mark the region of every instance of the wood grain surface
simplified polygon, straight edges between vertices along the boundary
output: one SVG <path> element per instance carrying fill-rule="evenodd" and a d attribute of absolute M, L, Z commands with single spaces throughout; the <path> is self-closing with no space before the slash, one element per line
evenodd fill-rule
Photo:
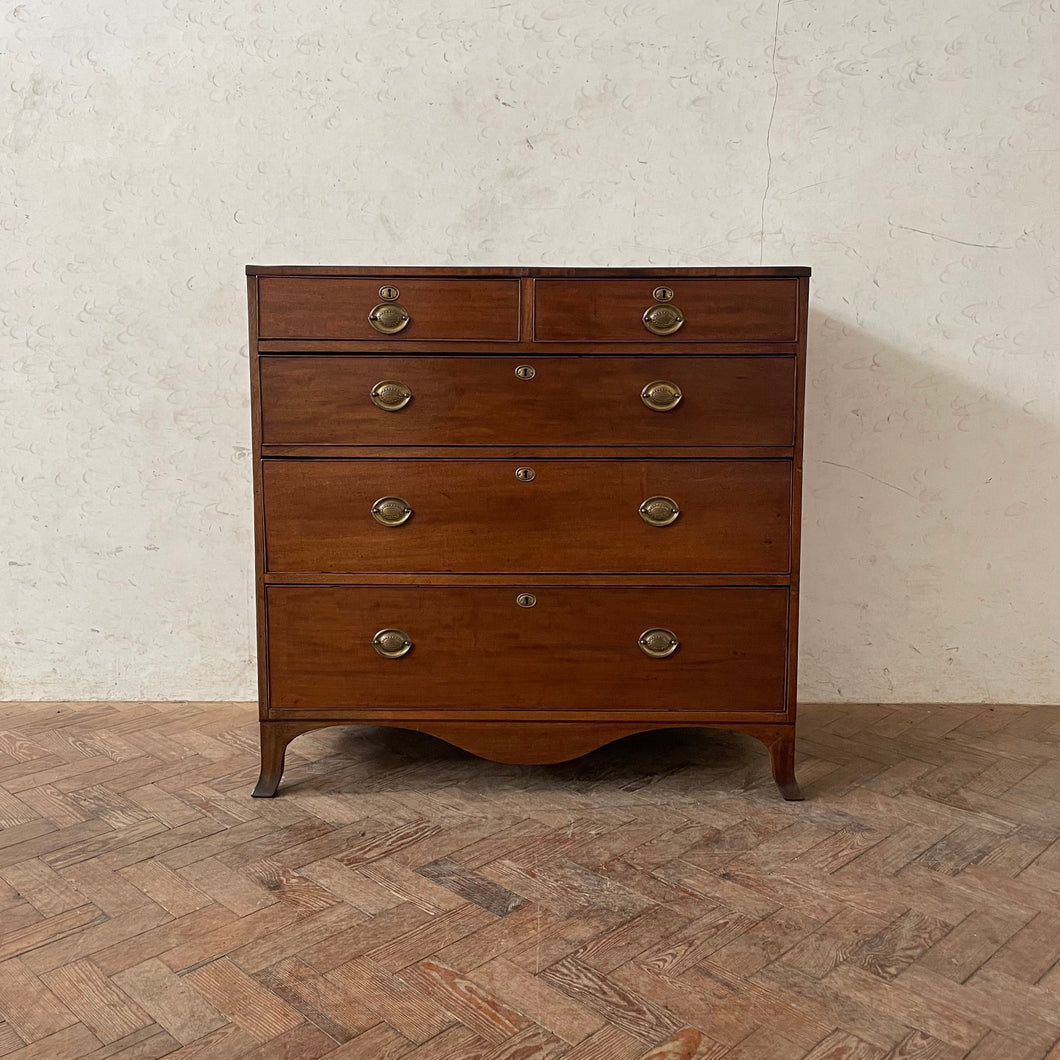
<path fill-rule="evenodd" d="M 552 572 L 786 573 L 790 562 L 791 461 L 780 460 L 712 461 L 536 460 L 529 453 L 525 460 L 266 460 L 262 471 L 268 571 L 403 572 Z M 642 501 L 659 494 L 674 499 L 682 513 L 669 527 L 649 526 L 637 513 Z M 402 497 L 415 512 L 403 526 L 381 526 L 370 516 L 374 501 L 387 495 Z M 537 476 L 530 482 L 517 481 L 516 469 L 530 465 Z"/>
<path fill-rule="evenodd" d="M 620 343 L 679 344 L 685 342 L 791 342 L 796 340 L 798 317 L 798 282 L 794 279 L 705 279 L 675 275 L 663 278 L 609 279 L 536 279 L 534 286 L 534 338 L 539 342 L 602 341 Z M 678 307 L 685 317 L 683 326 L 674 334 L 659 337 L 648 331 L 641 317 L 655 302 L 652 291 L 662 283 L 673 290 L 672 305 Z"/>
<path fill-rule="evenodd" d="M 387 339 L 369 324 L 369 312 L 380 303 L 380 289 L 385 285 L 395 285 L 399 291 L 398 302 L 409 312 L 410 322 L 399 334 L 402 341 L 415 340 L 515 341 L 519 336 L 520 310 L 520 286 L 516 279 L 403 278 L 396 284 L 393 278 L 381 273 L 371 277 L 262 277 L 259 282 L 259 335 L 266 339 Z"/>
<path fill-rule="evenodd" d="M 567 278 L 650 277 L 664 281 L 674 275 L 673 268 L 657 267 L 527 266 L 462 266 L 455 270 L 452 266 L 399 266 L 386 268 L 386 277 L 447 277 L 455 274 L 487 278 L 508 277 L 563 277 Z M 249 264 L 245 266 L 246 276 L 308 276 L 375 277 L 381 274 L 379 266 L 321 265 L 259 265 Z M 759 277 L 806 277 L 811 274 L 808 266 L 683 266 L 679 271 L 681 276 L 710 278 Z"/>
<path fill-rule="evenodd" d="M 513 357 L 327 356 L 271 355 L 260 359 L 262 440 L 264 444 L 407 446 L 489 446 L 502 437 L 508 446 L 612 446 L 620 439 L 624 445 L 661 446 L 791 446 L 794 438 L 795 360 L 789 357 L 579 357 L 531 356 L 525 361 Z M 412 391 L 412 401 L 396 413 L 379 409 L 369 400 L 373 385 L 384 380 L 399 380 Z M 658 379 L 675 383 L 683 393 L 678 406 L 662 413 L 649 408 L 641 401 L 641 389 Z M 536 371 L 531 380 L 520 380 L 514 370 L 525 362 Z"/>
<path fill-rule="evenodd" d="M 404 710 L 452 707 L 456 713 L 477 709 L 588 710 L 784 711 L 788 590 L 781 588 L 644 589 L 640 588 L 541 588 L 534 607 L 517 606 L 518 585 L 503 588 L 347 587 L 269 587 L 268 596 L 270 708 L 329 709 L 380 707 Z M 400 659 L 385 659 L 372 648 L 372 636 L 382 628 L 401 628 L 413 640 L 413 649 Z M 681 645 L 669 658 L 650 658 L 637 645 L 640 634 L 655 626 L 673 630 Z"/>

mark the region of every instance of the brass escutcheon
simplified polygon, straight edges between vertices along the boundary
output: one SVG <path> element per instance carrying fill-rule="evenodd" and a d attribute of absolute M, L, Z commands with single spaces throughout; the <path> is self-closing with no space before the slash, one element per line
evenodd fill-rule
<path fill-rule="evenodd" d="M 376 500 L 371 509 L 371 515 L 381 525 L 389 527 L 396 527 L 406 523 L 413 513 L 413 510 L 404 499 L 396 496 L 386 496 Z"/>
<path fill-rule="evenodd" d="M 392 302 L 397 300 L 400 295 L 400 290 L 395 286 L 389 285 L 385 285 L 379 289 L 379 298 L 385 302 Z"/>
<path fill-rule="evenodd" d="M 519 482 L 532 482 L 536 477 L 536 471 L 531 467 L 524 466 L 516 469 L 515 476 Z"/>
<path fill-rule="evenodd" d="M 673 631 L 665 628 L 657 627 L 643 631 L 638 640 L 638 645 L 645 654 L 653 658 L 667 658 L 676 651 L 680 643 Z"/>
<path fill-rule="evenodd" d="M 383 302 L 373 307 L 368 316 L 371 326 L 377 331 L 384 334 L 395 334 L 403 330 L 410 321 L 409 313 L 403 306 L 398 303 Z"/>
<path fill-rule="evenodd" d="M 380 409 L 391 412 L 399 411 L 407 405 L 412 399 L 412 392 L 407 386 L 397 380 L 383 380 L 375 384 L 370 393 L 371 400 Z"/>
<path fill-rule="evenodd" d="M 680 309 L 673 305 L 656 303 L 648 308 L 644 313 L 642 319 L 645 327 L 654 334 L 664 336 L 672 334 L 683 326 L 684 318 Z"/>
<path fill-rule="evenodd" d="M 531 608 L 535 606 L 537 602 L 537 599 L 535 595 L 530 593 L 520 593 L 516 599 L 517 605 L 523 608 Z"/>
<path fill-rule="evenodd" d="M 385 658 L 392 659 L 400 658 L 405 655 L 411 650 L 413 643 L 408 634 L 402 630 L 394 628 L 387 628 L 377 631 L 372 640 L 372 646 L 379 655 Z"/>
<path fill-rule="evenodd" d="M 664 496 L 652 496 L 643 501 L 638 510 L 642 519 L 651 526 L 662 527 L 672 524 L 679 516 L 680 510 L 676 502 L 671 498 Z"/>
<path fill-rule="evenodd" d="M 520 364 L 515 369 L 515 374 L 517 378 L 524 381 L 533 379 L 536 374 L 536 370 L 532 365 L 526 364 Z"/>
<path fill-rule="evenodd" d="M 650 410 L 664 412 L 674 409 L 680 402 L 682 398 L 682 391 L 675 383 L 664 380 L 656 380 L 646 385 L 641 392 L 641 400 Z"/>
<path fill-rule="evenodd" d="M 666 286 L 659 286 L 654 289 L 652 296 L 657 302 L 665 303 L 669 302 L 673 299 L 674 293 L 672 289 Z"/>

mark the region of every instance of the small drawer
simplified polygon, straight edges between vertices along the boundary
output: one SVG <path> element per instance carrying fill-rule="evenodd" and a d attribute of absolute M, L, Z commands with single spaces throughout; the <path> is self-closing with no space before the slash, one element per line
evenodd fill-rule
<path fill-rule="evenodd" d="M 530 710 L 781 711 L 785 710 L 788 592 L 786 588 L 637 588 L 535 587 L 533 607 L 516 602 L 526 588 L 515 583 L 504 587 L 269 587 L 267 597 L 270 706 L 276 709 L 322 711 L 378 706 L 400 711 L 502 709 Z"/>
<path fill-rule="evenodd" d="M 574 343 L 692 343 L 733 342 L 790 343 L 797 340 L 798 281 L 790 278 L 765 279 L 695 278 L 676 277 L 668 279 L 536 279 L 534 331 L 536 341 Z M 670 334 L 655 334 L 648 325 L 661 329 L 676 328 Z"/>
<path fill-rule="evenodd" d="M 374 278 L 262 276 L 259 281 L 259 337 L 263 339 L 312 339 L 452 341 L 516 341 L 519 336 L 519 282 L 515 279 L 480 279 L 388 278 L 384 274 Z"/>
<path fill-rule="evenodd" d="M 791 357 L 614 356 L 434 357 L 275 355 L 263 355 L 260 362 L 262 440 L 264 444 L 374 446 L 536 446 L 791 446 L 794 437 L 795 359 Z"/>
<path fill-rule="evenodd" d="M 790 460 L 538 460 L 530 456 L 518 459 L 272 459 L 262 462 L 267 568 L 270 572 L 450 573 L 519 572 L 786 574 L 790 568 L 792 465 Z"/>

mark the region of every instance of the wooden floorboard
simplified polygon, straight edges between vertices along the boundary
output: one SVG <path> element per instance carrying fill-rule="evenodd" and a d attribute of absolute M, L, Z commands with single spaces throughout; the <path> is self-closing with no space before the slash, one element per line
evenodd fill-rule
<path fill-rule="evenodd" d="M 256 709 L 233 703 L 1 703 L 0 708 L 0 1059 L 123 1060 L 260 1058 L 363 1060 L 1054 1060 L 1060 1059 L 1060 706 L 810 705 L 800 709 L 798 766 L 807 801 L 787 804 L 777 797 L 760 744 L 726 732 L 676 730 L 631 737 L 568 764 L 522 768 L 485 762 L 422 734 L 364 727 L 319 730 L 294 741 L 278 798 L 251 800 L 257 769 Z"/>

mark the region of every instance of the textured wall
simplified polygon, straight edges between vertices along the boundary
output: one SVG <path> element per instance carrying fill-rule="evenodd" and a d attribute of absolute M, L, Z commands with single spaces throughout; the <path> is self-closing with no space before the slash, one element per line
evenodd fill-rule
<path fill-rule="evenodd" d="M 1060 701 L 1058 304 L 1057 16 L 1050 0 L 770 0 L 529 0 L 484 4 L 463 0 L 261 0 L 253 4 L 197 0 L 26 0 L 3 14 L 0 389 L 3 548 L 0 697 L 252 698 L 250 477 L 243 263 L 678 265 L 810 264 L 813 269 L 805 511 L 802 694 L 809 699 Z"/>

